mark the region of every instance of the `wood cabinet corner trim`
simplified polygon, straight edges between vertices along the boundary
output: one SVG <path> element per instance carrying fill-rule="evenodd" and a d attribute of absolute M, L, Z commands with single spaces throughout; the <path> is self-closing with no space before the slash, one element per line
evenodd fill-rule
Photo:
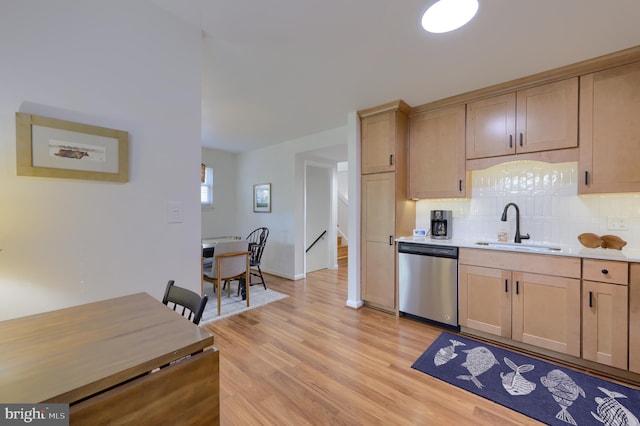
<path fill-rule="evenodd" d="M 412 110 L 413 113 L 436 108 L 441 108 L 458 103 L 465 103 L 529 88 L 540 85 L 576 77 L 614 67 L 640 61 L 640 45 L 603 55 L 520 78 L 474 90 L 442 99 L 415 106 Z"/>
<path fill-rule="evenodd" d="M 358 111 L 358 115 L 362 120 L 362 118 L 381 113 L 391 111 L 399 111 L 403 113 L 408 115 L 412 108 L 408 104 L 401 100 L 391 102 L 387 103 L 374 107 Z"/>

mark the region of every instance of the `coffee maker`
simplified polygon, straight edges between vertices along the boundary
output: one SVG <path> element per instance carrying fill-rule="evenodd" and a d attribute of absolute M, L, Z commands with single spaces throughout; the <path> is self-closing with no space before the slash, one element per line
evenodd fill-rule
<path fill-rule="evenodd" d="M 434 239 L 452 239 L 452 211 L 448 210 L 431 210 L 431 237 Z"/>

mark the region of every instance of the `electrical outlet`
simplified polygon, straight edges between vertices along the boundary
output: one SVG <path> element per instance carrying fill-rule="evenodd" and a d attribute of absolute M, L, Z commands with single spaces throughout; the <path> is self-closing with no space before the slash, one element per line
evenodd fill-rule
<path fill-rule="evenodd" d="M 607 217 L 607 228 L 608 230 L 617 231 L 628 230 L 628 219 L 625 217 Z"/>

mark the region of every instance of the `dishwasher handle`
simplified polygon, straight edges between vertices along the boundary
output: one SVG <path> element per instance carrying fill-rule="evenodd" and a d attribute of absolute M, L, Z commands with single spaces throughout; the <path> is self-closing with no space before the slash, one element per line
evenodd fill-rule
<path fill-rule="evenodd" d="M 398 253 L 403 254 L 409 254 L 426 256 L 456 259 L 458 258 L 458 247 L 432 245 L 417 243 L 410 243 L 400 242 L 398 245 Z"/>

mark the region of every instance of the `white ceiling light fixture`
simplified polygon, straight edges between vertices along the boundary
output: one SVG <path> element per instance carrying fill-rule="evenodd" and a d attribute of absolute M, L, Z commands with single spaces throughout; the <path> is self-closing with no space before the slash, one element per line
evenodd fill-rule
<path fill-rule="evenodd" d="M 452 31 L 461 27 L 470 21 L 475 15 L 478 9 L 478 0 L 438 0 L 427 9 L 422 18 L 422 25 L 425 30 L 432 33 L 442 33 Z"/>

